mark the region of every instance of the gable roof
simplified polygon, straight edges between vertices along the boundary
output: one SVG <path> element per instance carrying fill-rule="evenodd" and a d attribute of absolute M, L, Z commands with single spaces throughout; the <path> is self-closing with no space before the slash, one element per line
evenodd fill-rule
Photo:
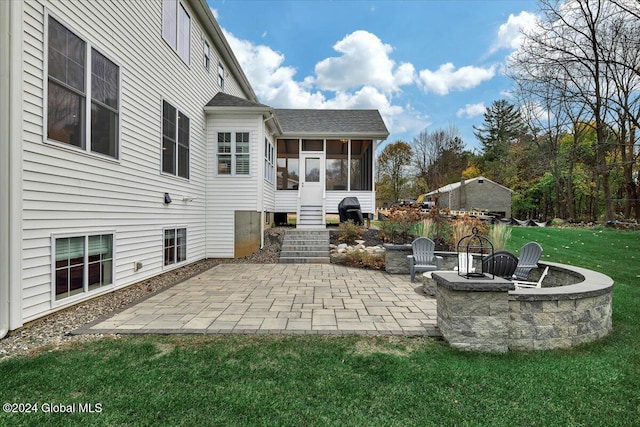
<path fill-rule="evenodd" d="M 285 135 L 298 136 L 321 136 L 333 135 L 341 137 L 371 137 L 385 139 L 390 134 L 378 110 L 323 110 L 301 109 L 275 109 L 274 111 Z"/>
<path fill-rule="evenodd" d="M 456 182 L 454 183 L 448 184 L 436 190 L 427 193 L 427 196 L 436 194 L 441 193 L 447 193 L 453 191 L 461 186 L 461 182 Z M 465 180 L 464 183 L 466 185 L 476 181 L 483 180 L 489 182 L 498 186 L 513 193 L 513 190 L 506 187 L 493 181 L 482 176 L 477 177 Z"/>
<path fill-rule="evenodd" d="M 251 108 L 255 108 L 262 109 L 271 110 L 271 107 L 263 104 L 238 97 L 222 92 L 218 92 L 206 105 L 206 107 L 228 107 Z"/>

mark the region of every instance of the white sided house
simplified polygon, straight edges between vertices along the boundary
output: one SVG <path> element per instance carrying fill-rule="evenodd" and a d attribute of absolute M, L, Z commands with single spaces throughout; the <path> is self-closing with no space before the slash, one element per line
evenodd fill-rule
<path fill-rule="evenodd" d="M 0 337 L 30 321 L 66 307 L 201 259 L 242 256 L 260 249 L 264 229 L 272 225 L 277 214 L 297 213 L 300 226 L 323 227 L 326 213 L 336 213 L 338 203 L 346 196 L 358 196 L 364 213 L 374 213 L 374 155 L 378 142 L 389 134 L 377 110 L 279 110 L 260 104 L 205 0 L 91 1 L 69 0 L 0 1 L 0 159 Z"/>

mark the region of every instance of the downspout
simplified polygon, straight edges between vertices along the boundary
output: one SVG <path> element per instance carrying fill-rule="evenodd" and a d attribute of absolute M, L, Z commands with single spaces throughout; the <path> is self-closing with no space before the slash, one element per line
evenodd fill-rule
<path fill-rule="evenodd" d="M 9 128 L 10 96 L 9 92 L 10 84 L 9 71 L 11 62 L 10 57 L 10 18 L 11 2 L 0 2 L 0 57 L 5 58 L 0 64 L 0 338 L 5 337 L 9 329 L 9 252 L 9 217 L 10 213 L 9 202 L 9 150 L 10 132 Z"/>
<path fill-rule="evenodd" d="M 9 330 L 22 326 L 21 297 L 22 276 L 20 261 L 22 246 L 21 225 L 22 193 L 22 137 L 21 133 L 22 91 L 22 2 L 0 1 L 0 57 L 5 58 L 0 65 L 0 277 L 0 338 L 4 337 Z"/>

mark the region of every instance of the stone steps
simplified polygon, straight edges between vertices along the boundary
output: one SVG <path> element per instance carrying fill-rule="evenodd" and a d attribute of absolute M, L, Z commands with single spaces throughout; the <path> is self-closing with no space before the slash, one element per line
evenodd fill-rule
<path fill-rule="evenodd" d="M 329 231 L 323 230 L 297 230 L 287 230 L 284 237 L 280 255 L 279 263 L 330 263 L 329 252 Z"/>

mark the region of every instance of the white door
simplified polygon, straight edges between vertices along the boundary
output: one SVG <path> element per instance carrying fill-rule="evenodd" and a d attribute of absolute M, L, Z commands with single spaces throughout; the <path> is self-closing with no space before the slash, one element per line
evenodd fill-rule
<path fill-rule="evenodd" d="M 302 206 L 322 206 L 325 181 L 325 158 L 324 153 L 301 153 L 300 158 L 300 202 Z"/>

